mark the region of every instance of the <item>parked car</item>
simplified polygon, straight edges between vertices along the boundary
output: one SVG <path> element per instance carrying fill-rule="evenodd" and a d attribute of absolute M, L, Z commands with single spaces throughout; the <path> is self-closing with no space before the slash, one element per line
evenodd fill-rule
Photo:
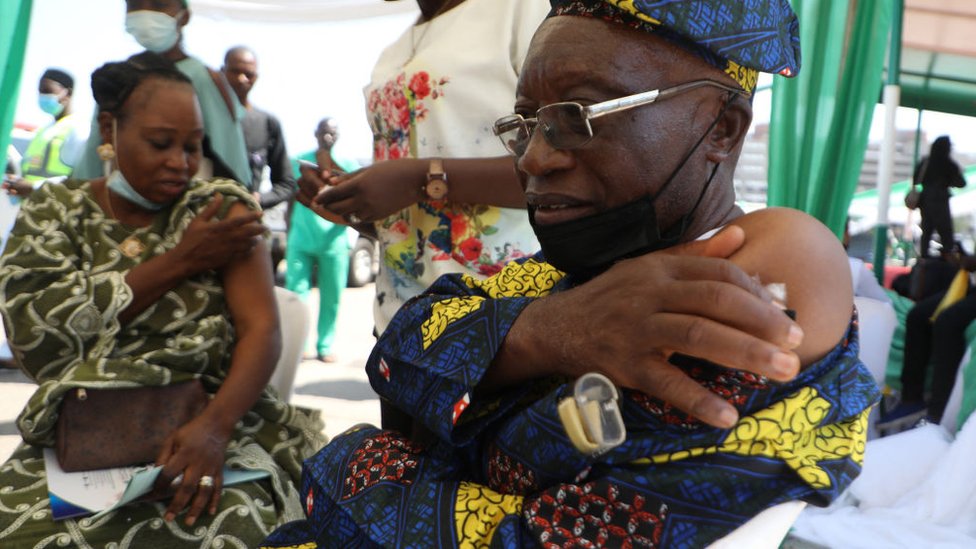
<path fill-rule="evenodd" d="M 374 281 L 378 273 L 379 265 L 379 243 L 374 237 L 360 233 L 349 227 L 347 234 L 350 240 L 350 256 L 347 286 L 355 288 L 360 287 Z"/>

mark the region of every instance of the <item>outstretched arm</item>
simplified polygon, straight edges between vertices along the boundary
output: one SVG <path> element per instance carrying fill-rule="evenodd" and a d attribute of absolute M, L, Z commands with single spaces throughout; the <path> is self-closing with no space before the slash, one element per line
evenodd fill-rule
<path fill-rule="evenodd" d="M 304 169 L 299 182 L 299 201 L 334 222 L 344 223 L 345 215 L 352 214 L 368 222 L 384 218 L 413 204 L 429 200 L 423 189 L 426 183 L 430 159 L 399 159 L 382 162 L 345 176 L 330 178 L 325 174 L 316 174 Z M 472 204 L 516 208 L 525 208 L 525 200 L 518 182 L 511 157 L 444 159 L 443 164 L 449 187 L 446 201 L 459 204 Z"/>

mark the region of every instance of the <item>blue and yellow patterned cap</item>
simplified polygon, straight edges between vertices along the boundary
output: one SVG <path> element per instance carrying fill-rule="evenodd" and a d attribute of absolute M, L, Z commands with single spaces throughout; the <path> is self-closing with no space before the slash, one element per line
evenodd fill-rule
<path fill-rule="evenodd" d="M 548 16 L 573 15 L 596 17 L 620 23 L 658 35 L 697 55 L 723 71 L 749 93 L 755 89 L 759 71 L 791 77 L 796 75 L 800 68 L 800 45 L 798 20 L 787 0 L 550 0 L 553 8 Z"/>

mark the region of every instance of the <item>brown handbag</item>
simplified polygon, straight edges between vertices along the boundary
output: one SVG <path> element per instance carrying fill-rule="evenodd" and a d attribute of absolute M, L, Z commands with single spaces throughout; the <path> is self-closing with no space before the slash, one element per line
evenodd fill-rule
<path fill-rule="evenodd" d="M 68 472 L 126 466 L 153 462 L 158 455 L 166 438 L 201 412 L 208 402 L 208 396 L 198 378 L 193 381 L 164 386 L 117 389 L 73 389 L 66 394 L 61 405 L 56 434 L 56 454 L 62 469 Z"/>

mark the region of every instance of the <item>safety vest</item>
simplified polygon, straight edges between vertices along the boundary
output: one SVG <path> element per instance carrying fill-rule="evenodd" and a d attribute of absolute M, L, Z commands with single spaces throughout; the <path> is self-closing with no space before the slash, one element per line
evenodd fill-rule
<path fill-rule="evenodd" d="M 64 143 L 73 129 L 70 119 L 74 115 L 68 115 L 40 131 L 31 141 L 26 150 L 22 162 L 22 176 L 25 181 L 33 185 L 52 177 L 71 175 L 72 167 L 64 164 L 61 158 L 61 151 Z"/>

